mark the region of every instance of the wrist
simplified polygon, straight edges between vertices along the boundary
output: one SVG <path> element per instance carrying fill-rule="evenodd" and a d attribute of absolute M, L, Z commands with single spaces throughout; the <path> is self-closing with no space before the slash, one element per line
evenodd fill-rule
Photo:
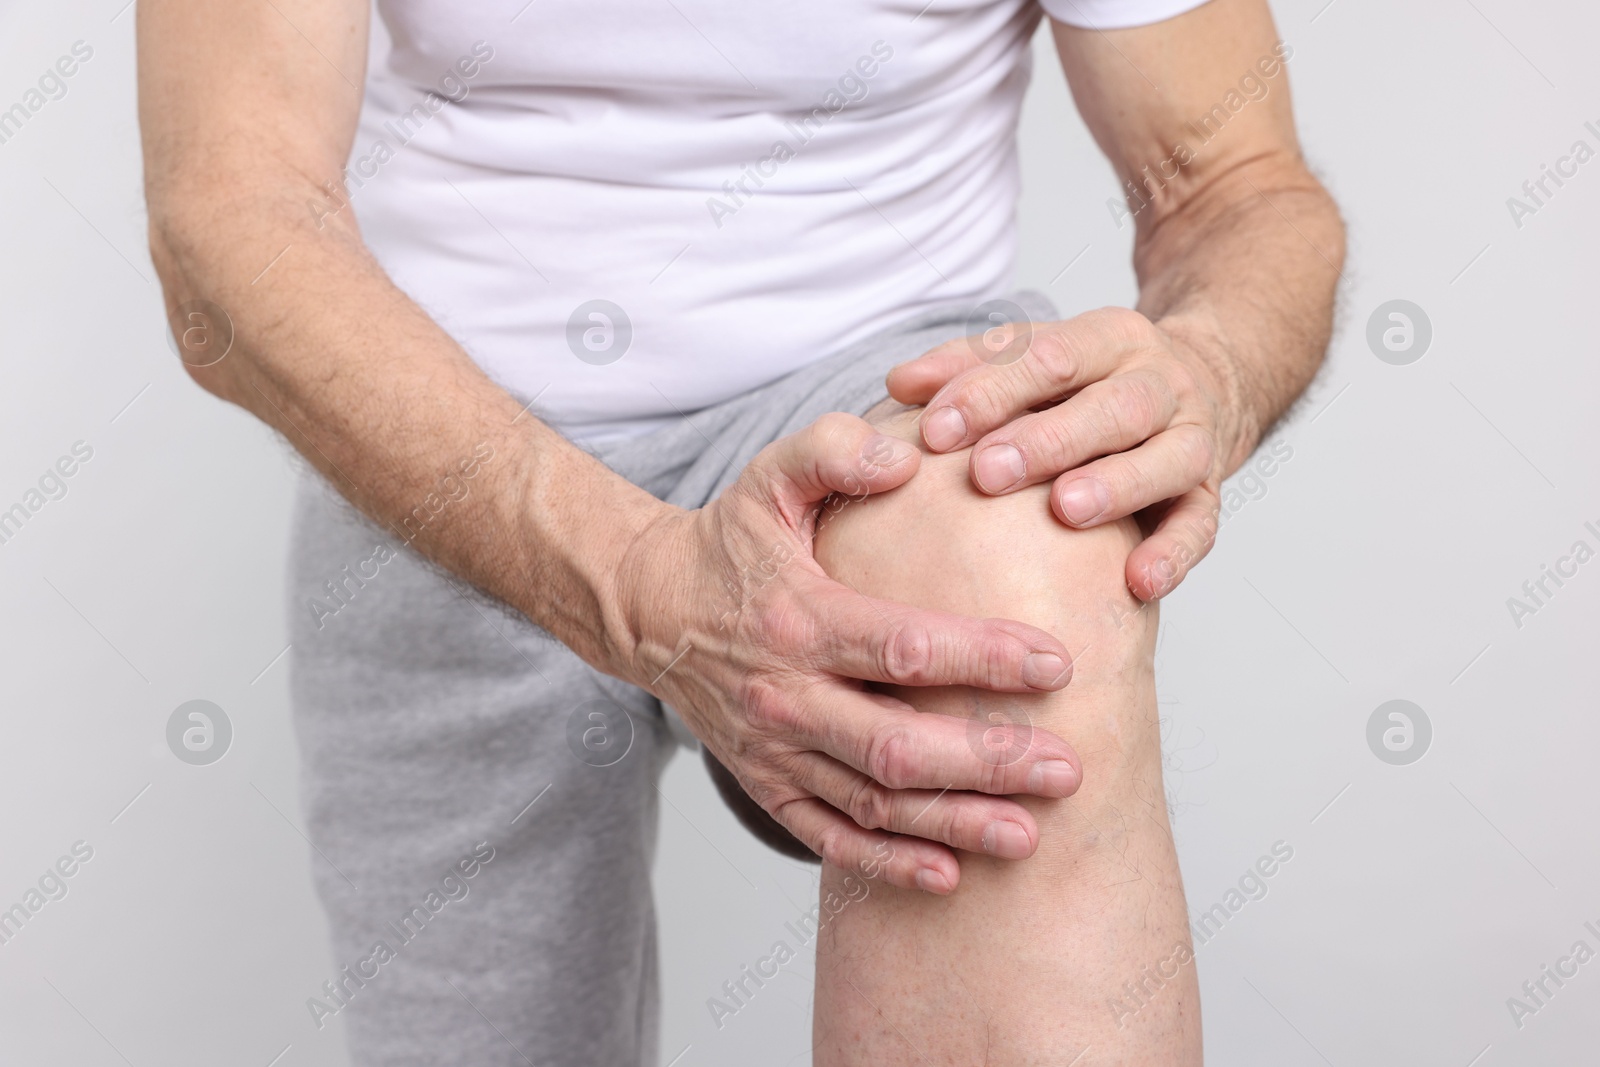
<path fill-rule="evenodd" d="M 659 500 L 552 433 L 554 441 L 526 451 L 516 523 L 522 552 L 520 591 L 513 605 L 595 668 L 633 682 L 631 665 L 638 660 L 640 583 L 650 568 L 642 564 L 640 546 L 651 540 L 649 532 L 682 510 Z"/>
<path fill-rule="evenodd" d="M 1155 325 L 1168 335 L 1178 352 L 1202 380 L 1202 386 L 1211 397 L 1214 406 L 1217 443 L 1217 463 L 1221 477 L 1225 477 L 1241 466 L 1256 449 L 1269 418 L 1261 400 L 1214 313 L 1191 308 L 1157 319 Z"/>

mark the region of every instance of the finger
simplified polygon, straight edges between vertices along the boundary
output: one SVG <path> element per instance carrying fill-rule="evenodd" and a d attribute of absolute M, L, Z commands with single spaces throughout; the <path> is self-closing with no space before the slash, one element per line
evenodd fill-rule
<path fill-rule="evenodd" d="M 886 378 L 886 386 L 891 397 L 901 403 L 911 405 L 924 405 L 949 381 L 962 372 L 983 364 L 970 345 L 970 338 L 940 345 L 915 359 L 892 368 Z"/>
<path fill-rule="evenodd" d="M 889 695 L 848 690 L 842 686 L 829 686 L 807 693 L 795 710 L 794 731 L 806 743 L 890 789 L 948 789 L 1002 795 L 1027 794 L 1059 799 L 1074 794 L 1082 782 L 1082 764 L 1072 746 L 1052 732 L 1034 725 L 1027 707 L 1020 701 L 996 693 L 970 692 L 968 716 L 923 713 Z"/>
<path fill-rule="evenodd" d="M 816 575 L 806 597 L 814 614 L 810 629 L 816 643 L 812 665 L 847 678 L 908 686 L 965 685 L 1002 692 L 1055 691 L 1070 682 L 1073 658 L 1062 643 L 1039 628 L 1011 620 L 973 618 L 945 612 L 926 610 L 868 597 L 823 575 Z"/>
<path fill-rule="evenodd" d="M 1063 403 L 1044 411 L 1022 416 L 981 439 L 974 448 L 970 461 L 973 483 L 985 493 L 1000 494 L 1048 480 L 1091 459 L 1136 447 L 1169 426 L 1178 409 L 1177 397 L 1157 376 L 1143 372 L 1117 375 L 1088 385 Z"/>
<path fill-rule="evenodd" d="M 1130 553 L 1126 566 L 1126 579 L 1130 591 L 1141 600 L 1147 601 L 1168 595 L 1210 550 L 1214 543 L 1219 521 L 1219 499 L 1216 489 L 1208 483 L 1186 492 L 1175 501 L 1158 523 L 1154 531 Z"/>
<path fill-rule="evenodd" d="M 721 799 L 744 827 L 764 843 L 786 857 L 804 862 L 814 862 L 818 857 L 773 818 L 769 812 L 753 799 L 738 779 L 716 756 L 709 744 L 702 744 L 703 763 Z"/>
<path fill-rule="evenodd" d="M 958 862 L 948 846 L 913 837 L 902 837 L 857 826 L 849 817 L 818 798 L 789 800 L 773 812 L 775 818 L 828 863 L 838 868 L 857 872 L 867 879 L 879 878 L 896 887 L 946 895 L 954 890 L 961 876 Z"/>
<path fill-rule="evenodd" d="M 1059 477 L 1051 490 L 1051 507 L 1057 518 L 1071 526 L 1085 529 L 1178 497 L 1201 484 L 1212 473 L 1214 453 L 1209 435 L 1198 426 L 1184 425 L 1162 432 L 1134 450 L 1104 457 Z"/>
<path fill-rule="evenodd" d="M 1136 313 L 1118 309 L 1104 309 L 1058 324 L 1038 327 L 1023 357 L 1007 364 L 974 366 L 958 374 L 929 399 L 920 421 L 924 439 L 931 451 L 944 452 L 963 447 L 1035 406 L 1061 399 L 1091 383 L 1109 377 L 1129 353 L 1143 348 L 1151 339 L 1149 322 Z"/>
<path fill-rule="evenodd" d="M 892 368 L 886 380 L 890 395 L 904 404 L 924 404 L 942 387 L 961 372 L 986 365 L 1001 365 L 1015 362 L 1027 352 L 1036 331 L 1049 328 L 1030 321 L 1012 321 L 1002 323 L 982 333 L 945 342 L 917 358 Z"/>
<path fill-rule="evenodd" d="M 1040 325 L 1024 318 L 1000 322 L 981 333 L 945 342 L 916 359 L 892 368 L 885 381 L 890 395 L 902 403 L 915 405 L 924 404 L 947 382 L 962 371 L 985 364 L 996 365 L 1014 362 L 1025 353 Z M 1022 309 L 1013 306 L 1013 310 L 1020 314 Z M 994 315 L 990 321 L 1003 317 Z"/>
<path fill-rule="evenodd" d="M 842 413 L 830 413 L 801 430 L 767 446 L 750 462 L 740 484 L 759 487 L 787 513 L 799 512 L 835 493 L 862 495 L 894 488 L 909 479 L 920 464 L 920 451 L 911 443 L 880 433 L 862 418 Z"/>
<path fill-rule="evenodd" d="M 821 753 L 811 753 L 795 763 L 794 782 L 846 814 L 864 829 L 878 829 L 942 842 L 957 848 L 1013 860 L 1031 856 L 1038 844 L 1038 828 L 1031 814 L 1017 802 L 968 792 L 943 789 L 892 789 Z"/>

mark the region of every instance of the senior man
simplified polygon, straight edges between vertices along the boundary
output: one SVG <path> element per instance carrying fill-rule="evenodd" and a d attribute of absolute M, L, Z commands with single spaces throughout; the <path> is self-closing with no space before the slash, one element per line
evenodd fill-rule
<path fill-rule="evenodd" d="M 300 490 L 293 541 L 294 701 L 320 885 L 342 973 L 308 1009 L 344 1017 L 357 1064 L 655 1064 L 656 963 L 648 877 L 660 766 L 684 731 L 698 739 L 745 821 L 779 847 L 821 856 L 823 892 L 849 898 L 817 941 L 817 1064 L 1198 1063 L 1198 1003 L 1179 874 L 1166 820 L 1152 678 L 1155 604 L 1211 546 L 1220 486 L 1312 376 L 1326 345 L 1344 238 L 1335 207 L 1300 159 L 1281 44 L 1262 0 L 828 0 L 802 5 L 676 0 L 378 0 L 392 48 L 370 74 L 367 0 L 147 0 L 139 6 L 140 92 L 152 250 L 187 365 L 199 384 L 273 425 L 322 474 Z M 1139 306 L 1060 318 L 1037 294 L 1004 294 L 1015 248 L 1016 128 L 1034 29 L 1047 13 L 1079 109 L 1125 186 L 1112 215 L 1134 224 Z M 375 936 L 453 870 L 516 887 L 478 897 L 437 937 L 418 936 L 381 981 Z"/>

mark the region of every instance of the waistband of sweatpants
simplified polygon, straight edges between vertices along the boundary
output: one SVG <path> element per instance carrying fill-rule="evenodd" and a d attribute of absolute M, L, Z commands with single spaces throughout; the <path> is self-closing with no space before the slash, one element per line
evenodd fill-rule
<path fill-rule="evenodd" d="M 590 451 L 617 473 L 668 502 L 690 509 L 705 505 L 734 480 L 760 449 L 835 410 L 860 415 L 888 396 L 884 380 L 889 369 L 945 341 L 982 332 L 995 324 L 988 311 L 1012 316 L 1018 308 L 1029 321 L 1054 321 L 1060 315 L 1048 296 L 1033 290 L 1019 290 L 994 299 L 950 301 L 921 311 L 881 331 L 761 387 L 719 403 L 684 414 L 681 420 L 646 434 L 596 447 Z"/>

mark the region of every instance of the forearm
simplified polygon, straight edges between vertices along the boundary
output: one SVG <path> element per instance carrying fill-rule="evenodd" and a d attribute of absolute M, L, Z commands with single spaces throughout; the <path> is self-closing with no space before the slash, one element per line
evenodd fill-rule
<path fill-rule="evenodd" d="M 364 248 L 348 211 L 319 218 L 307 205 L 327 201 L 315 182 L 287 167 L 211 156 L 205 163 L 156 155 L 149 187 L 152 253 L 171 307 L 199 297 L 224 307 L 234 326 L 233 348 L 218 363 L 189 371 L 204 388 L 245 408 L 278 430 L 348 499 L 405 543 L 473 585 L 511 604 L 595 664 L 615 660 L 613 610 L 602 592 L 631 535 L 661 506 L 538 421 L 476 367 L 460 346 L 392 283 Z"/>
<path fill-rule="evenodd" d="M 1344 231 L 1334 203 L 1305 165 L 1295 129 L 1288 70 L 1294 50 L 1279 38 L 1266 0 L 1210 0 L 1184 14 L 1145 26 L 1100 32 L 1055 24 L 1056 45 L 1080 112 L 1123 183 L 1137 225 L 1134 260 L 1141 288 L 1138 309 L 1187 349 L 1182 358 L 1200 365 L 1202 392 L 1216 393 L 1211 413 L 1185 412 L 1185 418 L 1200 418 L 1216 430 L 1215 477 L 1235 470 L 1315 374 L 1331 332 L 1332 304 L 1344 257 Z"/>
<path fill-rule="evenodd" d="M 359 116 L 371 10 L 366 0 L 286 0 L 243 6 L 223 0 L 145 0 L 137 7 L 139 110 L 152 255 L 171 312 L 200 299 L 222 308 L 232 325 L 232 348 L 185 361 L 196 382 L 274 426 L 354 504 L 407 544 L 465 580 L 516 607 L 598 667 L 615 670 L 626 635 L 612 604 L 615 572 L 628 538 L 659 505 L 543 426 L 477 368 L 461 347 L 389 280 L 364 246 L 341 182 Z"/>
<path fill-rule="evenodd" d="M 1223 385 L 1224 404 L 1218 414 L 1220 435 L 1230 450 L 1219 458 L 1225 475 L 1237 469 L 1311 380 L 1322 361 L 1331 333 L 1334 298 L 1345 251 L 1343 226 L 1333 200 L 1297 158 L 1286 154 L 1255 157 L 1215 176 L 1167 214 L 1156 214 L 1139 232 L 1134 256 L 1141 289 L 1138 309 L 1188 347 L 1213 370 Z"/>

